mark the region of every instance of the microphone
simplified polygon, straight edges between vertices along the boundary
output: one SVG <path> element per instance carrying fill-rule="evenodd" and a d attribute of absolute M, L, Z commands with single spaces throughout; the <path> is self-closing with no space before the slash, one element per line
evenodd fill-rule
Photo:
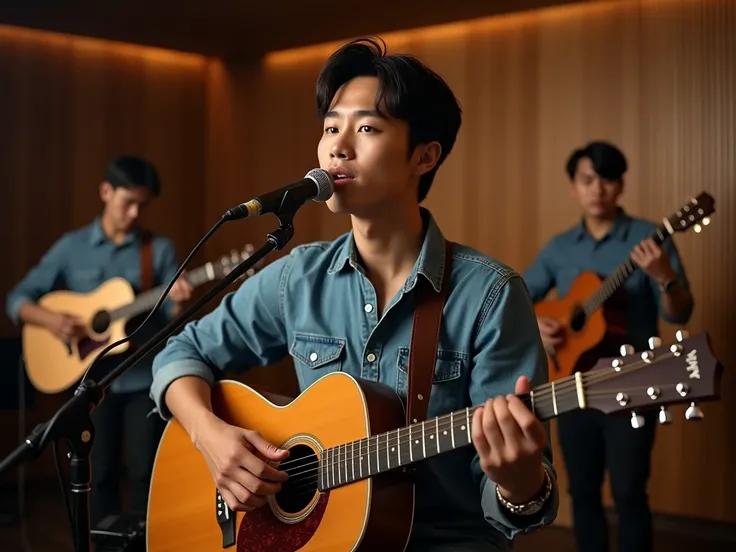
<path fill-rule="evenodd" d="M 274 191 L 268 192 L 228 210 L 221 218 L 225 221 L 231 221 L 269 213 L 277 214 L 290 212 L 292 214 L 308 200 L 319 202 L 327 201 L 334 194 L 334 182 L 329 172 L 323 169 L 311 169 L 301 181 L 286 186 Z"/>

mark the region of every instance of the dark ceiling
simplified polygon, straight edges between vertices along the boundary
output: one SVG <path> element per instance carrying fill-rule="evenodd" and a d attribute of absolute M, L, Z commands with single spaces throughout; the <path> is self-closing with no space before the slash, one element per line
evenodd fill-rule
<path fill-rule="evenodd" d="M 0 23 L 8 24 L 224 57 L 254 57 L 271 51 L 349 38 L 365 34 L 374 34 L 562 4 L 576 3 L 584 0 L 373 0 L 363 2 L 324 0 L 183 0 L 0 0 Z"/>

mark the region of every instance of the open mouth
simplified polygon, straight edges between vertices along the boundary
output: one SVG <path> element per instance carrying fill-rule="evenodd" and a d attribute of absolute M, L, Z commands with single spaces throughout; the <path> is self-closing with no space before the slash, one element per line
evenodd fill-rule
<path fill-rule="evenodd" d="M 329 171 L 334 181 L 335 185 L 344 185 L 354 180 L 355 179 L 354 175 L 350 172 L 346 170 L 338 169 L 334 169 Z"/>

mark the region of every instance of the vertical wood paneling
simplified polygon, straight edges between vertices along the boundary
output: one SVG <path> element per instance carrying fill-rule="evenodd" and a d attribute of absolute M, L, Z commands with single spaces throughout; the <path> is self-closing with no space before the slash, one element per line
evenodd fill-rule
<path fill-rule="evenodd" d="M 736 344 L 731 337 L 736 291 L 732 281 L 734 236 L 736 121 L 733 104 L 736 93 L 736 4 L 727 0 L 640 1 L 595 3 L 385 35 L 390 48 L 418 55 L 447 79 L 465 108 L 464 124 L 454 151 L 442 169 L 425 205 L 432 209 L 449 238 L 474 246 L 523 271 L 550 236 L 577 222 L 578 209 L 568 196 L 564 162 L 571 151 L 591 138 L 616 141 L 631 161 L 622 204 L 632 213 L 655 220 L 677 209 L 689 196 L 706 189 L 717 198 L 717 215 L 703 233 L 676 236 L 697 303 L 689 332 L 709 331 L 714 349 L 726 367 L 722 402 L 705 405 L 706 420 L 699 425 L 683 422 L 684 407 L 673 408 L 674 424 L 659 429 L 652 466 L 651 501 L 655 511 L 735 521 L 733 460 L 734 432 L 727 427 L 734 416 L 735 380 L 728 368 L 736 361 Z M 237 140 L 227 151 L 253 164 L 254 177 L 243 180 L 241 187 L 211 185 L 231 203 L 298 177 L 316 164 L 313 96 L 314 80 L 324 59 L 337 44 L 269 55 L 260 68 L 232 63 L 224 65 L 220 90 L 225 105 L 236 104 L 236 122 L 222 121 Z M 331 239 L 348 228 L 346 219 L 332 216 L 323 206 L 311 205 L 299 214 L 294 244 L 317 239 Z M 260 239 L 264 221 L 250 221 L 241 231 L 254 240 Z M 662 323 L 664 341 L 672 341 L 674 328 Z M 564 499 L 559 521 L 569 523 L 568 504 Z M 560 450 L 555 447 L 557 465 L 564 468 Z M 219 216 L 220 205 L 206 217 Z M 224 149 L 219 163 L 228 163 Z M 286 385 L 282 368 L 279 383 Z M 564 469 L 560 480 L 566 488 Z"/>

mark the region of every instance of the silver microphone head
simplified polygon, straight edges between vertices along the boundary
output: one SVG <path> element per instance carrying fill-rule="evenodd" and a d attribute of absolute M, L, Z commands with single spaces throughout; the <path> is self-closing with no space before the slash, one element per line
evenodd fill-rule
<path fill-rule="evenodd" d="M 334 194 L 334 182 L 329 172 L 323 169 L 316 168 L 309 171 L 305 176 L 305 178 L 311 178 L 317 185 L 318 189 L 318 193 L 312 200 L 316 202 L 323 202 L 328 200 Z"/>

